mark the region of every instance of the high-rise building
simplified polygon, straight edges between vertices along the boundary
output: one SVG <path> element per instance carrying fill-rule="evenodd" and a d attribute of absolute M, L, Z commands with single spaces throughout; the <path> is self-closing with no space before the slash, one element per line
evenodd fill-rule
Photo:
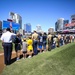
<path fill-rule="evenodd" d="M 31 33 L 31 24 L 29 23 L 25 24 L 24 25 L 24 29 L 26 33 Z"/>
<path fill-rule="evenodd" d="M 66 24 L 69 24 L 69 20 L 64 20 L 63 27 L 63 29 L 66 29 Z"/>
<path fill-rule="evenodd" d="M 48 31 L 49 32 L 52 34 L 54 33 L 54 28 L 49 28 Z"/>
<path fill-rule="evenodd" d="M 11 20 L 12 18 L 13 22 L 21 24 L 20 25 L 20 29 L 22 29 L 22 18 L 19 14 L 11 12 L 9 13 Z"/>
<path fill-rule="evenodd" d="M 40 25 L 37 25 L 36 28 L 37 33 L 38 32 L 42 32 L 42 29 Z"/>
<path fill-rule="evenodd" d="M 75 23 L 75 14 L 74 14 L 72 15 L 71 16 L 71 23 Z"/>
<path fill-rule="evenodd" d="M 55 31 L 57 31 L 58 27 L 57 21 L 55 24 Z"/>
<path fill-rule="evenodd" d="M 58 27 L 57 31 L 59 31 L 63 30 L 64 18 L 59 18 L 57 21 L 57 27 Z"/>

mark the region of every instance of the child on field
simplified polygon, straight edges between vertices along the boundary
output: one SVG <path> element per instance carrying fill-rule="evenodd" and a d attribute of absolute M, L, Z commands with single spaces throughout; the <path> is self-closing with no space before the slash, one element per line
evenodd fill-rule
<path fill-rule="evenodd" d="M 23 59 L 25 59 L 27 54 L 26 55 L 27 51 L 27 45 L 26 38 L 24 38 L 22 44 L 22 49 L 23 55 Z"/>
<path fill-rule="evenodd" d="M 33 41 L 31 37 L 30 35 L 27 41 L 27 46 L 28 44 L 27 48 L 27 52 L 29 56 L 28 58 L 31 58 L 33 53 L 33 48 L 32 44 L 33 46 Z"/>

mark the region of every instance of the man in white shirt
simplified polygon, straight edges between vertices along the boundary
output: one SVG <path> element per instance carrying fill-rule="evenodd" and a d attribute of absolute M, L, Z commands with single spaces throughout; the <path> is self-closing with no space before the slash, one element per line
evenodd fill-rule
<path fill-rule="evenodd" d="M 10 40 L 12 35 L 13 35 L 15 34 L 11 33 L 10 28 L 7 28 L 5 33 L 2 34 L 1 38 L 3 46 L 4 52 L 4 61 L 5 65 L 10 65 L 11 64 L 11 60 L 12 50 L 12 40 Z"/>

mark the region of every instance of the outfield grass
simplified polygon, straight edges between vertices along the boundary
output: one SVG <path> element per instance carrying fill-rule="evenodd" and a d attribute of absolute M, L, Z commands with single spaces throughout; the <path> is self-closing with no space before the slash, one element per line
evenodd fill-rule
<path fill-rule="evenodd" d="M 24 60 L 24 59 L 19 60 L 21 61 L 17 61 L 11 65 L 6 67 L 5 68 L 2 74 L 0 75 L 75 75 L 75 43 L 70 43 L 72 44 L 68 44 L 59 48 L 57 48 L 49 52 L 43 53 L 37 54 L 39 55 L 32 57 L 34 58 L 28 58 Z"/>

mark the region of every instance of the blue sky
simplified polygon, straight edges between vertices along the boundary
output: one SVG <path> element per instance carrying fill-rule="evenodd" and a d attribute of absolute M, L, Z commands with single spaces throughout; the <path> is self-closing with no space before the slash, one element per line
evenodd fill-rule
<path fill-rule="evenodd" d="M 5 19 L 9 18 L 9 12 L 12 12 L 10 11 L 20 14 L 22 17 L 22 24 L 24 27 L 24 24 L 29 23 L 32 25 L 32 31 L 36 29 L 36 25 L 39 25 L 37 24 L 41 25 L 43 31 L 47 31 L 49 27 L 50 28 L 51 27 L 55 28 L 55 21 L 56 23 L 57 19 L 61 18 L 68 19 L 70 20 L 70 16 L 73 14 L 75 14 L 75 0 L 0 0 L 0 20 L 7 20 Z M 23 26 L 22 28 L 24 29 Z"/>

